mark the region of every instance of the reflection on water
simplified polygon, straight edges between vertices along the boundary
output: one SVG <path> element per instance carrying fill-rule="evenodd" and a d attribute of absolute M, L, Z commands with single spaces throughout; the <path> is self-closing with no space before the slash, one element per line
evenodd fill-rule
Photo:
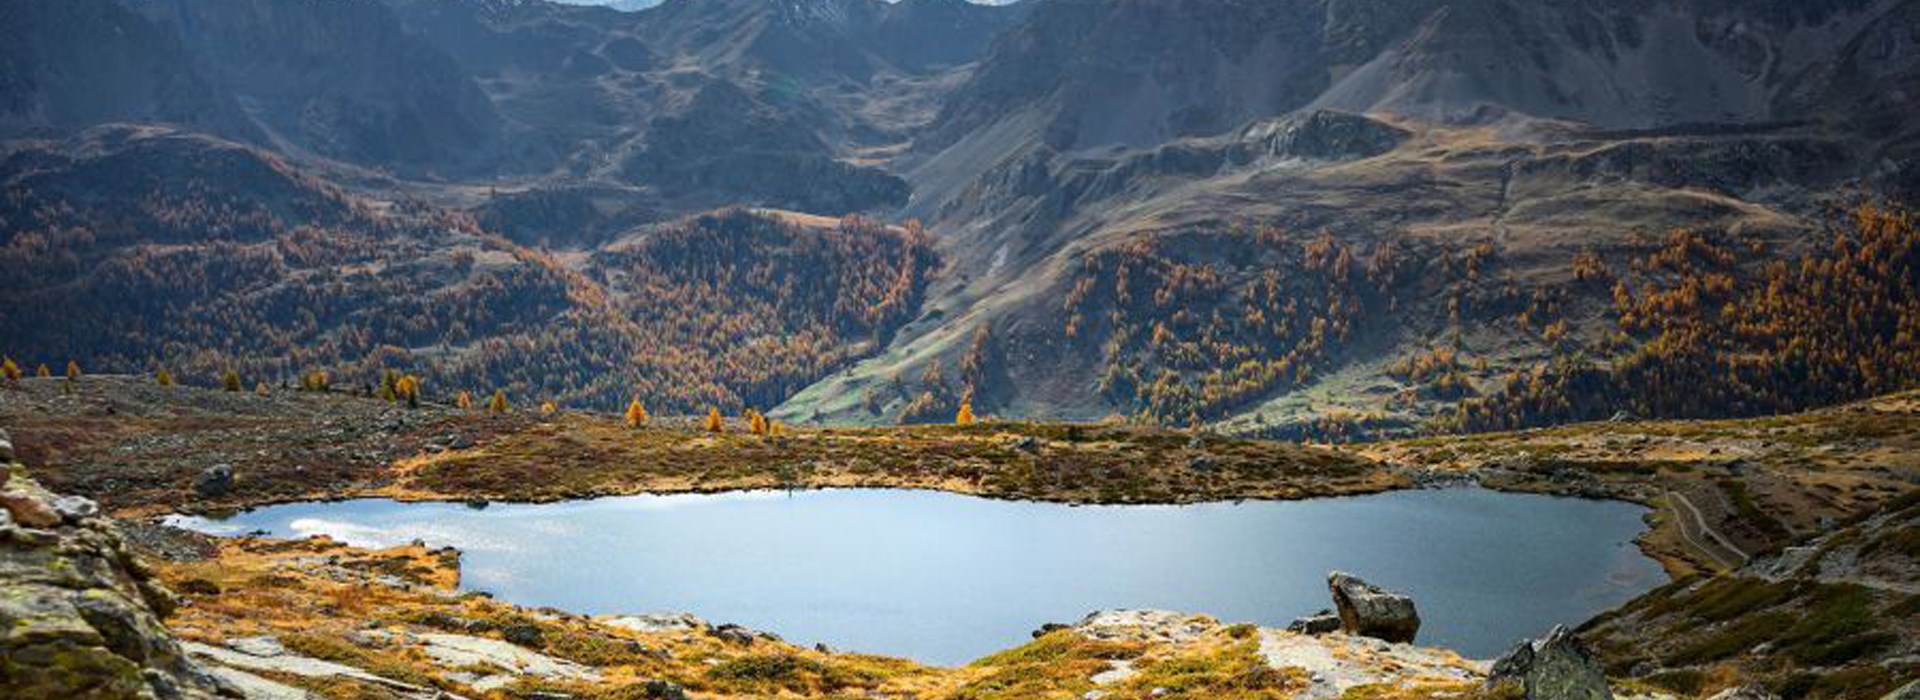
<path fill-rule="evenodd" d="M 458 504 L 364 500 L 272 506 L 222 521 L 182 519 L 189 526 L 223 535 L 259 530 L 286 537 L 325 534 L 358 546 L 393 546 L 418 539 L 463 550 L 463 585 L 514 603 L 591 613 L 681 611 L 776 632 L 794 641 L 954 665 L 1023 642 L 1040 623 L 1074 620 L 1095 608 L 1144 607 L 1203 612 L 1225 620 L 1277 625 L 1329 605 L 1323 576 L 1339 568 L 1416 597 L 1424 622 L 1419 641 L 1487 658 L 1555 623 L 1575 623 L 1666 581 L 1660 567 L 1633 547 L 1644 509 L 1629 504 L 1455 489 L 1309 501 L 1167 506 L 1073 506 L 990 500 L 924 491 L 846 490 L 623 497 L 540 505 L 497 504 L 481 510 Z"/>

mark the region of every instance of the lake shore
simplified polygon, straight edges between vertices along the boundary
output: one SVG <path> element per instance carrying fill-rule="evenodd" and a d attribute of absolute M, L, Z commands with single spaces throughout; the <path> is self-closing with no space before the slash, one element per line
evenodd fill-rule
<path fill-rule="evenodd" d="M 1730 569 L 1752 556 L 1819 531 L 1822 524 L 1861 514 L 1920 480 L 1920 401 L 1907 394 L 1806 414 L 1752 420 L 1615 422 L 1530 431 L 1324 447 L 1258 441 L 1132 425 L 1011 422 L 883 428 L 797 428 L 778 438 L 750 434 L 739 420 L 715 435 L 688 418 L 662 418 L 638 429 L 614 417 L 588 413 L 486 415 L 433 404 L 416 409 L 345 394 L 280 391 L 265 396 L 180 387 L 162 388 L 137 377 L 84 377 L 70 394 L 55 380 L 28 380 L 0 394 L 0 425 L 14 432 L 24 459 L 53 488 L 94 497 L 119 517 L 222 512 L 295 501 L 374 497 L 408 500 L 543 502 L 646 493 L 711 493 L 751 489 L 896 488 L 930 489 L 988 498 L 1082 504 L 1166 504 L 1335 497 L 1468 482 L 1499 490 L 1622 500 L 1649 507 L 1650 530 L 1638 542 L 1675 577 Z M 202 482 L 214 465 L 227 465 L 232 480 L 209 489 Z"/>
<path fill-rule="evenodd" d="M 10 431 L 27 473 L 60 491 L 87 495 L 132 524 L 165 512 L 214 512 L 282 502 L 364 496 L 457 501 L 549 501 L 604 495 L 774 488 L 924 488 L 986 497 L 1077 503 L 1164 503 L 1341 496 L 1469 482 L 1501 490 L 1619 499 L 1648 505 L 1652 527 L 1639 543 L 1679 581 L 1602 618 L 1612 636 L 1602 656 L 1624 677 L 1637 657 L 1678 667 L 1650 688 L 1712 688 L 1698 659 L 1684 645 L 1705 622 L 1732 635 L 1745 620 L 1689 617 L 1717 604 L 1696 574 L 1735 571 L 1712 582 L 1753 582 L 1751 561 L 1825 531 L 1864 546 L 1849 524 L 1910 492 L 1920 480 L 1920 400 L 1912 392 L 1799 415 L 1736 421 L 1625 421 L 1521 432 L 1330 447 L 1286 445 L 1132 426 L 1022 423 L 794 431 L 780 440 L 745 433 L 738 424 L 719 436 L 699 431 L 686 419 L 664 419 L 642 430 L 593 414 L 487 416 L 436 405 L 415 410 L 355 396 L 290 392 L 249 394 L 159 386 L 134 377 L 84 377 L 70 394 L 52 380 L 29 380 L 0 391 L 0 427 Z M 1241 684 L 1251 672 L 1263 683 L 1297 692 L 1288 676 L 1262 676 L 1261 643 L 1276 632 L 1212 623 L 1193 639 L 1113 648 L 1079 630 L 1063 630 L 957 670 L 802 648 L 757 635 L 740 644 L 722 626 L 635 635 L 562 611 L 526 610 L 452 590 L 458 553 L 410 548 L 377 553 L 325 540 L 241 540 L 183 547 L 146 540 L 143 552 L 202 550 L 158 565 L 159 576 L 191 602 L 173 619 L 183 638 L 229 651 L 263 634 L 297 648 L 296 655 L 396 677 L 471 688 L 443 673 L 468 673 L 423 656 L 428 633 L 496 640 L 526 624 L 561 642 L 535 644 L 544 655 L 615 671 L 593 683 L 519 679 L 517 689 L 570 688 L 577 697 L 658 697 L 641 678 L 672 677 L 704 697 L 817 696 L 859 691 L 926 697 L 1081 697 L 1112 660 L 1153 660 L 1136 666 L 1193 669 L 1195 683 Z M 1826 600 L 1857 601 L 1844 581 L 1810 584 L 1792 619 L 1818 620 Z M 1368 697 L 1495 697 L 1476 678 Z M 299 687 L 363 687 L 359 682 L 264 673 L 268 680 Z M 1873 610 L 1906 610 L 1896 593 L 1871 593 Z M 374 619 L 400 625 L 397 638 L 381 638 L 361 626 Z M 1155 676 L 1116 688 L 1146 691 L 1169 679 Z M 1762 664 L 1742 672 L 1794 684 Z M 1898 670 L 1871 677 L 1871 688 L 1905 677 Z"/>

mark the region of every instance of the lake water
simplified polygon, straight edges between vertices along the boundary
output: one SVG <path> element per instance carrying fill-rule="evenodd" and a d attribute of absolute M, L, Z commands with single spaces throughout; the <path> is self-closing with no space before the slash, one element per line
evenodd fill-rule
<path fill-rule="evenodd" d="M 185 525 L 222 535 L 262 529 L 282 538 L 324 534 L 358 546 L 391 546 L 418 539 L 463 550 L 463 586 L 518 604 L 597 614 L 674 611 L 774 632 L 795 642 L 955 665 L 1024 642 L 1042 622 L 1072 622 L 1091 610 L 1126 607 L 1202 612 L 1226 621 L 1278 626 L 1329 605 L 1324 575 L 1337 568 L 1414 597 L 1424 622 L 1418 641 L 1487 659 L 1557 623 L 1574 624 L 1667 581 L 1663 571 L 1630 543 L 1643 529 L 1641 507 L 1619 503 L 1449 488 L 1308 501 L 1223 503 L 1185 506 L 1071 506 L 991 500 L 927 491 L 843 490 L 620 497 L 550 504 L 496 504 L 481 510 L 458 504 L 362 500 L 268 506 L 224 521 L 184 520 Z"/>

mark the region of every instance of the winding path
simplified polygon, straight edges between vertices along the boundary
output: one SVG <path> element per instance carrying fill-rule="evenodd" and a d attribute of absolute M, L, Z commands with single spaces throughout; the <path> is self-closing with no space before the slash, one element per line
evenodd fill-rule
<path fill-rule="evenodd" d="M 1701 511 L 1684 495 L 1669 489 L 1666 494 L 1669 507 L 1674 511 L 1681 536 L 1688 544 L 1705 553 L 1719 565 L 1730 570 L 1744 564 L 1750 557 L 1736 545 L 1708 525 Z"/>

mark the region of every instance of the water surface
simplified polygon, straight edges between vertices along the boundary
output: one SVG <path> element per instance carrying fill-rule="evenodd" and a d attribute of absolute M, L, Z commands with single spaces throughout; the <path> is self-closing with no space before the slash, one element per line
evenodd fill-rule
<path fill-rule="evenodd" d="M 510 602 L 593 614 L 680 611 L 775 632 L 792 641 L 955 665 L 1022 642 L 1043 622 L 1072 622 L 1093 609 L 1127 607 L 1181 610 L 1275 626 L 1329 605 L 1324 574 L 1341 569 L 1414 596 L 1424 621 L 1419 641 L 1486 658 L 1557 623 L 1574 624 L 1666 581 L 1662 569 L 1630 543 L 1643 529 L 1642 508 L 1629 504 L 1451 488 L 1308 501 L 1223 503 L 1186 506 L 1068 506 L 902 490 L 843 490 L 620 497 L 550 504 L 496 504 L 481 510 L 458 504 L 363 500 L 271 506 L 216 522 L 189 520 L 188 525 L 220 534 L 262 530 L 286 538 L 323 533 L 358 546 L 392 546 L 418 539 L 463 550 L 462 585 Z"/>

